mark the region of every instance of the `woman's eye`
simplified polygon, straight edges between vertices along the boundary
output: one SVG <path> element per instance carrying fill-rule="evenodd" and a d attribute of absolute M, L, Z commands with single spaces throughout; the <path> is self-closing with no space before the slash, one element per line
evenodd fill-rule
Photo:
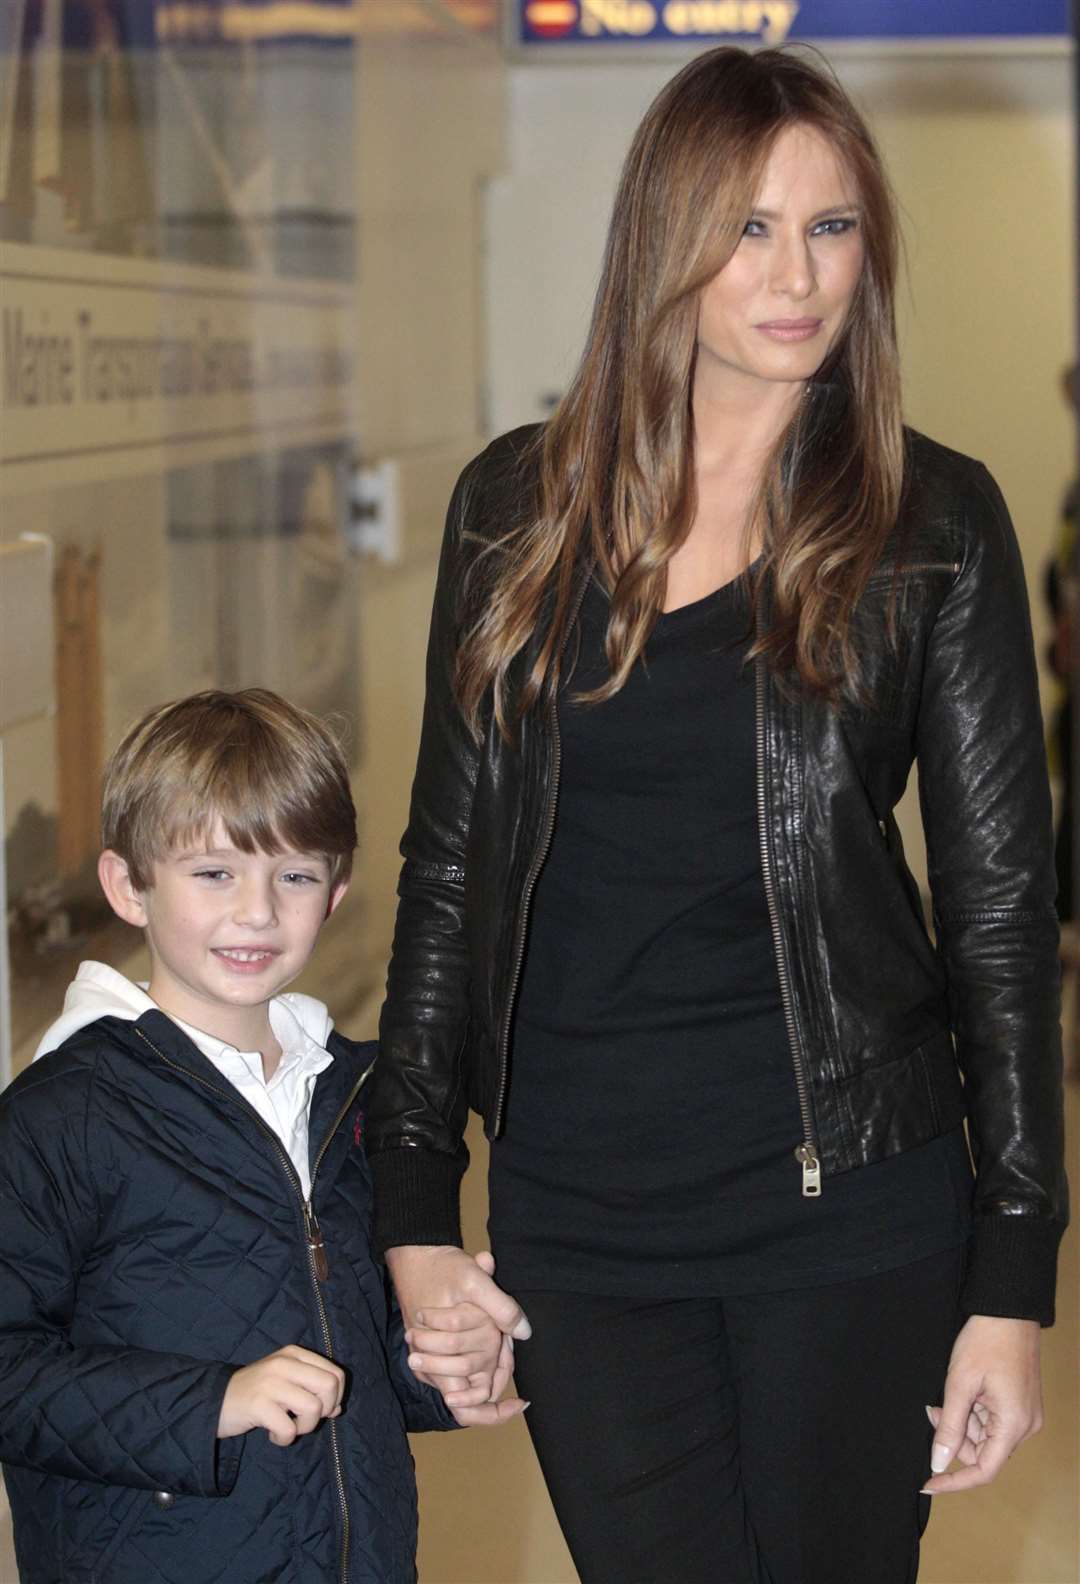
<path fill-rule="evenodd" d="M 765 233 L 765 223 L 756 219 L 751 219 L 745 224 L 743 236 L 763 236 Z"/>
<path fill-rule="evenodd" d="M 847 217 L 841 218 L 839 217 L 822 222 L 814 228 L 813 235 L 838 236 L 854 230 L 858 222 L 853 218 Z"/>

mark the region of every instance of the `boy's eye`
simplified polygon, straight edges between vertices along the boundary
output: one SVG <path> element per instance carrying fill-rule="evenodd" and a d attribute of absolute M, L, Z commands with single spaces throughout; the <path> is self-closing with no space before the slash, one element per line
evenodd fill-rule
<path fill-rule="evenodd" d="M 313 873 L 298 871 L 289 871 L 282 874 L 282 880 L 293 885 L 318 884 L 322 877 Z"/>
<path fill-rule="evenodd" d="M 217 881 L 230 878 L 228 870 L 217 868 L 207 868 L 192 872 L 194 877 L 205 879 L 209 881 Z"/>

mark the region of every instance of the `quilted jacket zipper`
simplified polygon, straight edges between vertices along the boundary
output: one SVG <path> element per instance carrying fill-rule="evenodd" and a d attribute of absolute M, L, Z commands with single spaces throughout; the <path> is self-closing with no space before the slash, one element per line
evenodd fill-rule
<path fill-rule="evenodd" d="M 777 903 L 765 790 L 765 663 L 760 656 L 756 661 L 756 790 L 759 840 L 763 880 L 777 965 L 783 1011 L 793 1063 L 797 1095 L 804 1137 L 793 1153 L 802 1168 L 802 1194 L 806 1197 L 818 1197 L 821 1193 L 820 1154 L 815 1135 L 804 1054 L 794 1011 L 786 946 L 780 923 Z"/>
<path fill-rule="evenodd" d="M 167 1056 L 136 1026 L 135 1032 L 163 1063 L 228 1101 L 241 1103 L 269 1140 L 286 1175 L 300 1200 L 309 1268 L 327 1357 L 334 1362 L 332 1336 L 320 1286 L 328 1278 L 329 1269 L 321 1232 L 312 1204 L 316 1175 L 330 1143 L 374 1066 L 373 1061 L 353 1087 L 323 1141 L 314 1162 L 310 1192 L 305 1199 L 296 1169 L 277 1136 L 269 1126 L 240 1094 L 223 1089 Z M 338 1584 L 348 1584 L 348 1562 L 351 1534 L 351 1522 L 336 1423 L 335 1419 L 327 1419 L 342 1525 L 342 1543 Z"/>

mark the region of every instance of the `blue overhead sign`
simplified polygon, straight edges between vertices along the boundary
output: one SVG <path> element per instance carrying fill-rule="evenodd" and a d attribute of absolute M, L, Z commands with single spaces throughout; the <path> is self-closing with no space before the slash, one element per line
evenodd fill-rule
<path fill-rule="evenodd" d="M 1063 38 L 1069 34 L 1068 0 L 517 0 L 520 43 L 531 46 L 580 44 L 722 42 L 774 45 L 796 39 L 839 42 L 862 40 L 899 41 L 1042 39 Z"/>

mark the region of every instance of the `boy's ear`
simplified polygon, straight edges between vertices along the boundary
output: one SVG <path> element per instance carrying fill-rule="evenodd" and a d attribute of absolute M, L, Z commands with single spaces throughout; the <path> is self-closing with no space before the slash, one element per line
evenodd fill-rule
<path fill-rule="evenodd" d="M 113 910 L 122 920 L 139 928 L 146 928 L 147 918 L 141 895 L 133 886 L 127 861 L 110 848 L 101 853 L 98 864 L 98 877 L 106 898 Z"/>
<path fill-rule="evenodd" d="M 332 890 L 329 897 L 326 915 L 327 919 L 331 916 L 343 899 L 349 888 L 349 883 L 347 879 L 338 883 Z"/>

